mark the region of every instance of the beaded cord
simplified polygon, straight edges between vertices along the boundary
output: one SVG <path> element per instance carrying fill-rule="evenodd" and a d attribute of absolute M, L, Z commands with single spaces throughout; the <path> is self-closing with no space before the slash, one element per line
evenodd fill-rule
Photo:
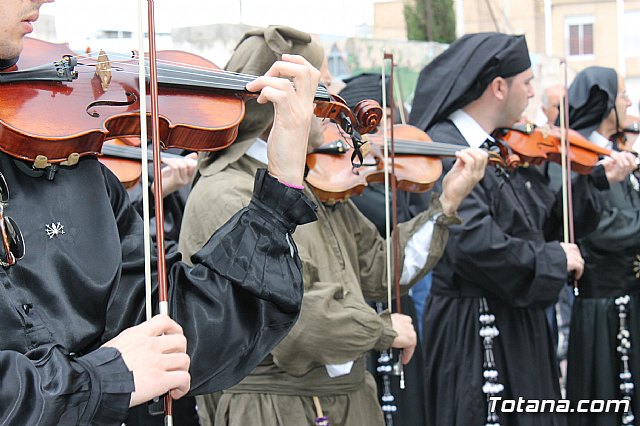
<path fill-rule="evenodd" d="M 618 310 L 619 324 L 619 330 L 617 336 L 618 343 L 617 350 L 620 357 L 620 371 L 619 375 L 620 383 L 620 388 L 622 399 L 628 401 L 629 410 L 622 414 L 622 426 L 633 426 L 635 419 L 631 407 L 631 400 L 634 389 L 634 385 L 631 372 L 629 368 L 629 359 L 631 352 L 631 348 L 630 333 L 627 327 L 627 322 L 628 304 L 630 300 L 630 296 L 626 295 L 614 299 Z"/>
<path fill-rule="evenodd" d="M 498 414 L 490 410 L 490 398 L 499 395 L 504 389 L 504 385 L 498 382 L 498 373 L 493 352 L 493 340 L 499 335 L 499 331 L 495 324 L 495 317 L 490 311 L 486 298 L 482 297 L 479 301 L 479 315 L 480 329 L 479 336 L 483 339 L 484 355 L 483 371 L 484 383 L 482 389 L 487 398 L 487 418 L 485 426 L 500 426 Z"/>
<path fill-rule="evenodd" d="M 383 384 L 383 392 L 381 398 L 381 406 L 384 416 L 386 426 L 393 426 L 393 416 L 397 411 L 397 407 L 395 404 L 395 399 L 391 389 L 391 379 L 390 377 L 393 372 L 392 359 L 388 350 L 379 353 L 377 371 L 382 378 Z"/>

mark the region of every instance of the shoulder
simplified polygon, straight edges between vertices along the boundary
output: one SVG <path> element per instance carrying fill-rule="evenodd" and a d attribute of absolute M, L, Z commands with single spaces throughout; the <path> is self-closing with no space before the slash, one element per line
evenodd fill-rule
<path fill-rule="evenodd" d="M 427 133 L 434 141 L 438 142 L 454 144 L 461 145 L 468 145 L 464 138 L 460 132 L 454 124 L 450 120 L 446 119 L 433 125 L 427 132 Z"/>

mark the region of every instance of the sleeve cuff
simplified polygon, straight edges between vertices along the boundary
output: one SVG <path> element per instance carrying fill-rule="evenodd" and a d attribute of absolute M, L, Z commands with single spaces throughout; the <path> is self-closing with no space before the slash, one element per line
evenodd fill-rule
<path fill-rule="evenodd" d="M 457 214 L 457 213 L 451 216 L 444 215 L 440 199 L 441 194 L 434 192 L 431 198 L 429 208 L 430 213 L 431 211 L 431 216 L 437 225 L 445 226 L 461 224 L 462 222 L 461 218 Z"/>
<path fill-rule="evenodd" d="M 386 350 L 390 348 L 394 340 L 397 336 L 397 333 L 393 329 L 391 318 L 390 310 L 386 310 L 380 314 L 379 317 L 383 325 L 382 330 L 382 334 L 380 338 L 376 344 L 374 348 L 378 351 L 382 351 Z"/>
<path fill-rule="evenodd" d="M 594 186 L 599 190 L 606 190 L 610 189 L 610 185 L 606 175 L 604 167 L 602 165 L 598 165 L 594 167 L 589 175 L 589 177 Z"/>
<path fill-rule="evenodd" d="M 277 304 L 284 312 L 299 312 L 302 296 L 302 265 L 297 254 L 297 249 L 290 235 L 297 225 L 306 223 L 316 220 L 315 205 L 301 191 L 286 186 L 267 174 L 266 169 L 260 169 L 256 175 L 253 197 L 249 205 L 237 213 L 214 234 L 206 245 L 191 258 L 193 264 L 202 264 L 207 268 L 214 271 L 253 295 Z"/>
<path fill-rule="evenodd" d="M 268 174 L 266 169 L 259 169 L 256 174 L 253 195 L 249 208 L 252 208 L 275 219 L 282 224 L 287 231 L 293 232 L 296 225 L 300 225 L 317 220 L 316 212 L 317 206 L 312 201 L 307 198 L 301 190 L 290 187 L 280 182 L 275 178 Z"/>
<path fill-rule="evenodd" d="M 91 377 L 91 391 L 87 407 L 95 407 L 95 410 L 87 410 L 81 423 L 85 424 L 100 425 L 120 424 L 127 418 L 131 394 L 135 390 L 133 374 L 127 367 L 118 350 L 114 348 L 101 348 L 75 360 L 83 366 Z"/>

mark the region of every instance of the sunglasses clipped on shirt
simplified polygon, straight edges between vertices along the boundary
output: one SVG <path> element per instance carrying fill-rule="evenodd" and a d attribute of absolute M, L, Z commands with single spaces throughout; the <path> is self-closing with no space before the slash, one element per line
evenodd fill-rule
<path fill-rule="evenodd" d="M 8 186 L 3 174 L 0 171 L 0 230 L 2 237 L 2 244 L 0 244 L 0 266 L 7 268 L 15 264 L 17 260 L 21 259 L 25 253 L 25 246 L 22 234 L 14 220 L 10 216 L 5 216 L 4 212 L 9 200 L 9 191 Z"/>

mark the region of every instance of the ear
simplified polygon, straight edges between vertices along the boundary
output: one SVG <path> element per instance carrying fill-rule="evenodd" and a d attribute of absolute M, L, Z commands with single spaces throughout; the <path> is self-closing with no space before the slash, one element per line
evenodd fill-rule
<path fill-rule="evenodd" d="M 508 93 L 508 89 L 509 89 L 507 81 L 502 77 L 497 77 L 492 80 L 489 86 L 492 93 L 495 98 L 500 101 L 504 101 L 507 97 Z"/>

